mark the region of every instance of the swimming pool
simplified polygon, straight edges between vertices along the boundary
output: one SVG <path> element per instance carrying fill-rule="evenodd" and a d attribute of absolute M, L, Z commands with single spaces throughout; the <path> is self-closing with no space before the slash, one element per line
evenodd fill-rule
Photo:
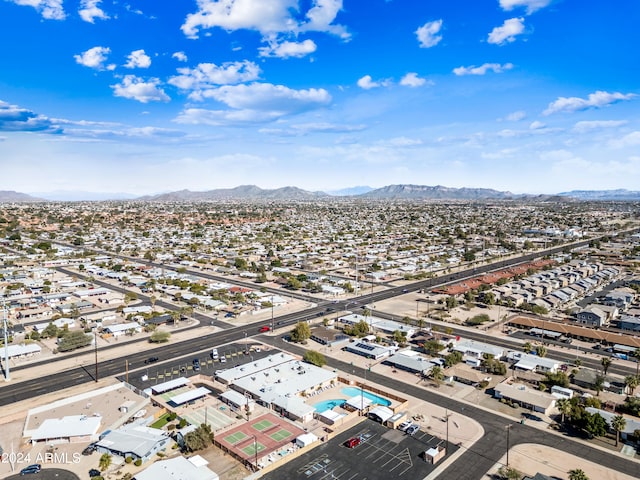
<path fill-rule="evenodd" d="M 351 387 L 346 387 L 341 390 L 343 394 L 353 397 L 362 395 L 376 404 L 384 406 L 390 406 L 392 402 L 382 397 L 369 392 L 365 390 L 363 394 L 360 388 Z"/>
<path fill-rule="evenodd" d="M 330 399 L 320 402 L 316 403 L 314 406 L 317 412 L 321 413 L 327 410 L 331 410 L 337 406 L 341 406 L 345 403 L 345 399 Z"/>

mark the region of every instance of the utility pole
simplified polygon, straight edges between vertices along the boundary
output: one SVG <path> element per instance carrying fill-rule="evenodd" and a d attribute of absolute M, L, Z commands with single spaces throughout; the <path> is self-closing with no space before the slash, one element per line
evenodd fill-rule
<path fill-rule="evenodd" d="M 10 375 L 9 357 L 8 344 L 8 328 L 7 313 L 6 300 L 3 295 L 3 301 L 2 305 L 3 313 L 4 342 L 5 350 L 5 381 L 7 382 L 11 380 Z"/>
<path fill-rule="evenodd" d="M 508 468 L 509 464 L 509 448 L 510 450 L 509 438 L 510 430 L 512 426 L 511 424 L 510 424 L 506 426 L 507 436 L 506 435 L 507 441 L 506 460 L 506 465 Z"/>
<path fill-rule="evenodd" d="M 97 338 L 97 327 L 94 327 L 94 342 L 95 362 L 95 381 L 97 384 L 98 380 L 98 359 Z"/>

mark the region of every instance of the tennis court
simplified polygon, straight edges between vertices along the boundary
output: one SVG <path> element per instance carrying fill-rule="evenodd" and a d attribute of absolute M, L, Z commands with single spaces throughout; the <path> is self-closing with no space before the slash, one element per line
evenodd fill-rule
<path fill-rule="evenodd" d="M 245 447 L 241 449 L 248 457 L 255 456 L 256 454 L 261 452 L 266 449 L 265 445 L 262 444 L 258 442 L 252 442 Z"/>
<path fill-rule="evenodd" d="M 275 426 L 271 421 L 265 419 L 253 424 L 252 425 L 253 428 L 261 432 Z"/>
<path fill-rule="evenodd" d="M 288 438 L 292 436 L 293 434 L 287 430 L 285 429 L 279 429 L 278 431 L 269 435 L 274 441 L 279 442 Z"/>
<path fill-rule="evenodd" d="M 233 433 L 224 437 L 224 440 L 229 443 L 233 445 L 235 445 L 249 437 L 244 433 L 240 431 L 237 431 Z"/>
<path fill-rule="evenodd" d="M 279 452 L 291 445 L 297 436 L 301 435 L 306 432 L 292 423 L 271 413 L 267 413 L 248 422 L 244 422 L 216 436 L 216 442 L 224 449 L 240 459 L 253 465 L 261 458 L 274 452 Z"/>

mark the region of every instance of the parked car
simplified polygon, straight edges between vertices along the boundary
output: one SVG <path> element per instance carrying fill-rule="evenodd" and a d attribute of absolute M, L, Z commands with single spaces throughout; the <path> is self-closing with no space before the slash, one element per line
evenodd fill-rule
<path fill-rule="evenodd" d="M 226 355 L 225 357 L 224 355 L 220 357 L 220 363 L 226 363 Z"/>
<path fill-rule="evenodd" d="M 354 448 L 359 445 L 360 445 L 361 441 L 361 438 L 359 437 L 353 437 L 349 439 L 348 439 L 345 444 L 348 448 Z"/>
<path fill-rule="evenodd" d="M 20 475 L 33 474 L 40 472 L 41 468 L 41 464 L 35 464 L 27 466 L 20 471 Z"/>
<path fill-rule="evenodd" d="M 411 426 L 413 425 L 413 422 L 409 421 L 411 420 L 407 420 L 403 422 L 398 426 L 398 429 L 404 432 L 405 431 Z"/>
<path fill-rule="evenodd" d="M 153 356 L 151 357 L 150 357 L 143 362 L 146 364 L 151 364 L 156 362 L 160 360 L 159 359 L 157 356 Z"/>
<path fill-rule="evenodd" d="M 213 348 L 211 353 L 211 357 L 213 360 L 217 360 L 219 357 L 218 350 L 215 348 Z"/>
<path fill-rule="evenodd" d="M 88 456 L 89 455 L 90 455 L 97 450 L 95 444 L 90 444 L 82 451 L 82 455 Z"/>
<path fill-rule="evenodd" d="M 414 435 L 420 430 L 420 426 L 416 424 L 413 425 L 411 425 L 408 429 L 407 427 L 406 433 L 413 436 Z"/>
<path fill-rule="evenodd" d="M 192 362 L 194 372 L 195 371 L 200 371 L 200 362 L 198 358 L 194 358 Z"/>
<path fill-rule="evenodd" d="M 270 327 L 267 325 L 260 327 L 259 332 L 261 333 L 268 332 L 270 331 Z"/>

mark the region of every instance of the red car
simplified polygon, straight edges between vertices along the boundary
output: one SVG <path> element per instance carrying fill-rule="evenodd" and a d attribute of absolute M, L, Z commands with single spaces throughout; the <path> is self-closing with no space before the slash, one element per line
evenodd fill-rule
<path fill-rule="evenodd" d="M 347 440 L 346 445 L 349 448 L 354 448 L 359 445 L 360 445 L 361 441 L 360 437 L 354 437 Z"/>
<path fill-rule="evenodd" d="M 265 326 L 260 327 L 259 332 L 261 333 L 268 332 L 270 331 L 270 327 L 265 325 Z"/>

